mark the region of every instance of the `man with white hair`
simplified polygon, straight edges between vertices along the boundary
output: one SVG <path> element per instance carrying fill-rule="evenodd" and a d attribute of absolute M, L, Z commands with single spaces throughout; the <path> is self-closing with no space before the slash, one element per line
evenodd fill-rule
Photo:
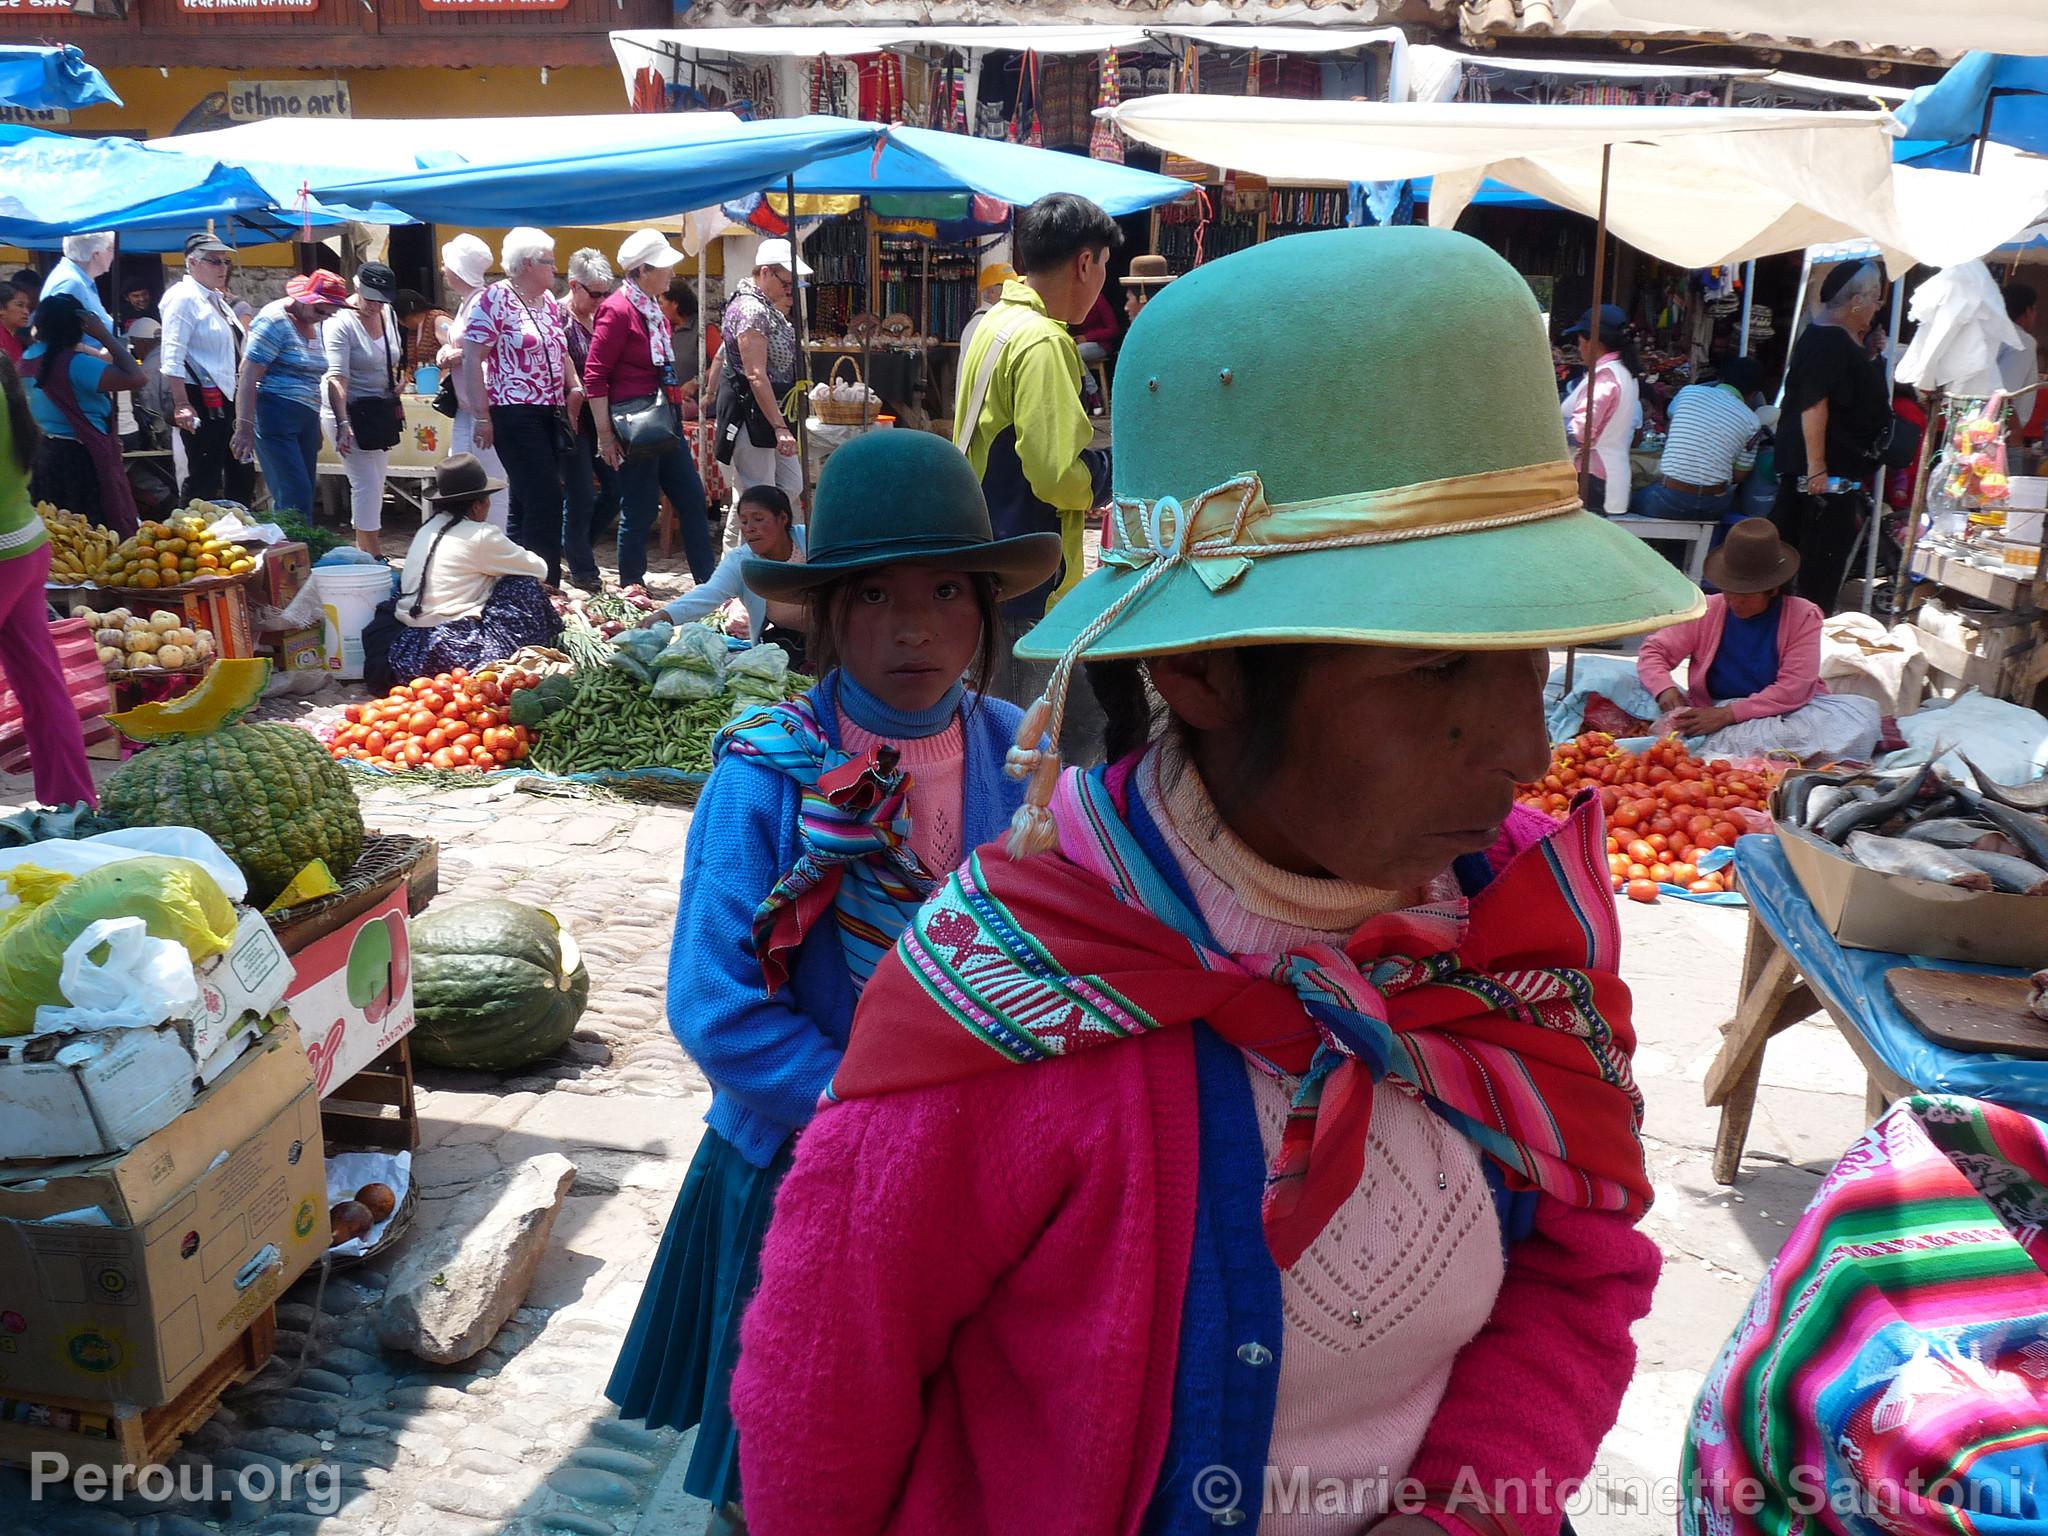
<path fill-rule="evenodd" d="M 504 488 L 504 466 L 493 449 L 476 445 L 474 428 L 487 417 L 488 405 L 482 393 L 472 394 L 463 362 L 465 351 L 463 332 L 472 306 L 487 284 L 493 253 L 478 236 L 465 232 L 452 237 L 441 249 L 443 274 L 451 312 L 447 336 L 436 357 L 436 364 L 452 377 L 457 409 L 450 435 L 450 454 L 471 453 L 483 464 L 491 482 L 502 487 L 491 493 L 488 522 L 503 532 L 509 525 L 509 496 Z"/>
<path fill-rule="evenodd" d="M 108 231 L 64 237 L 62 244 L 63 255 L 44 282 L 40 293 L 45 298 L 58 293 L 73 295 L 86 312 L 97 316 L 110 331 L 115 331 L 115 323 L 99 295 L 96 280 L 111 270 L 116 258 L 116 236 Z"/>
<path fill-rule="evenodd" d="M 231 446 L 240 366 L 246 342 L 246 324 L 239 319 L 225 290 L 232 271 L 232 249 L 217 237 L 203 232 L 189 237 L 185 246 L 185 275 L 161 298 L 161 372 L 186 465 L 180 484 L 181 500 L 226 498 L 248 505 L 254 493 L 255 467 L 234 457 Z"/>

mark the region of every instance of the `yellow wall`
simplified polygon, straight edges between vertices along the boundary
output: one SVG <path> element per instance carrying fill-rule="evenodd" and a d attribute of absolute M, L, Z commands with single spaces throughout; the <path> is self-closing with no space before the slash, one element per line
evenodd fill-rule
<path fill-rule="evenodd" d="M 99 106 L 72 114 L 72 130 L 139 132 L 152 139 L 166 138 L 207 94 L 225 89 L 231 79 L 291 80 L 340 78 L 348 82 L 354 116 L 432 118 L 623 113 L 629 107 L 618 69 L 587 67 L 551 69 L 543 86 L 538 68 L 507 66 L 482 69 L 412 68 L 312 71 L 255 66 L 239 71 L 194 68 L 106 70 L 123 107 Z M 556 240 L 558 262 L 565 267 L 570 251 L 590 245 L 613 257 L 623 236 L 618 230 L 550 229 Z M 244 246 L 240 256 L 245 265 L 283 267 L 295 263 L 289 245 Z M 21 265 L 27 254 L 0 246 L 0 265 Z M 707 256 L 708 271 L 720 273 L 720 248 L 715 242 Z M 497 250 L 503 230 L 474 230 Z M 176 269 L 180 258 L 167 254 L 165 264 Z M 346 137 L 346 122 L 337 120 L 336 132 Z M 457 231 L 437 229 L 437 242 Z"/>

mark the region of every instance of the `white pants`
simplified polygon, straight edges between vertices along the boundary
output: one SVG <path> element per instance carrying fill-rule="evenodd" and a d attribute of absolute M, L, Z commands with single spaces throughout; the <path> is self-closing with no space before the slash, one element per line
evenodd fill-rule
<path fill-rule="evenodd" d="M 479 448 L 474 441 L 476 418 L 465 410 L 455 417 L 450 442 L 451 455 L 471 453 L 482 463 L 491 479 L 503 483 L 505 474 L 502 462 L 494 449 Z M 509 491 L 500 489 L 491 495 L 487 521 L 502 532 L 509 527 Z"/>
<path fill-rule="evenodd" d="M 369 450 L 358 448 L 338 450 L 350 487 L 351 525 L 357 531 L 378 532 L 381 528 L 381 511 L 390 449 Z"/>
<path fill-rule="evenodd" d="M 747 441 L 743 432 L 733 454 L 728 476 L 733 488 L 735 504 L 740 493 L 756 485 L 773 484 L 783 490 L 789 498 L 793 509 L 801 510 L 799 505 L 803 484 L 803 469 L 800 455 L 781 455 L 773 445 L 758 448 Z"/>

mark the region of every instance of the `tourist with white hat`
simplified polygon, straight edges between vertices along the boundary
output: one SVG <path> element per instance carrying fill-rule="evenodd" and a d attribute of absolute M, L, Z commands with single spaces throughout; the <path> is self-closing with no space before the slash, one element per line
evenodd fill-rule
<path fill-rule="evenodd" d="M 659 302 L 683 256 L 657 229 L 645 228 L 631 234 L 618 249 L 619 283 L 598 307 L 584 376 L 600 459 L 618 470 L 621 508 L 617 545 L 618 578 L 626 586 L 643 582 L 647 541 L 663 493 L 674 507 L 694 581 L 707 582 L 715 568 L 703 488 L 670 391 L 678 377 L 673 335 Z"/>
<path fill-rule="evenodd" d="M 756 484 L 773 483 L 796 501 L 802 492 L 803 474 L 796 437 L 780 405 L 803 372 L 796 330 L 789 315 L 795 300 L 797 274 L 812 275 L 785 239 L 770 239 L 758 246 L 751 278 L 738 284 L 724 313 L 724 364 L 719 377 L 717 428 L 719 461 L 730 464 L 735 492 Z"/>
<path fill-rule="evenodd" d="M 478 237 L 465 231 L 444 244 L 441 251 L 444 278 L 453 309 L 447 344 L 439 350 L 434 361 L 453 382 L 457 409 L 450 436 L 450 454 L 473 453 L 484 466 L 496 487 L 491 494 L 488 521 L 503 531 L 509 524 L 509 496 L 502 483 L 504 476 L 502 461 L 494 450 L 475 446 L 476 422 L 487 413 L 488 403 L 479 395 L 472 397 L 463 369 L 465 350 L 463 335 L 470 309 L 486 285 L 493 256 L 488 245 Z"/>

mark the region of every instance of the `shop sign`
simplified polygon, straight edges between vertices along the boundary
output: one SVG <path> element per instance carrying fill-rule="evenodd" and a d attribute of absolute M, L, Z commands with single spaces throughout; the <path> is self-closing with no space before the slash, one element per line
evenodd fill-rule
<path fill-rule="evenodd" d="M 216 14 L 266 14 L 314 12 L 320 9 L 321 0 L 178 0 L 178 10 L 187 13 Z"/>
<path fill-rule="evenodd" d="M 60 108 L 29 108 L 11 105 L 0 106 L 0 123 L 27 125 L 42 128 L 52 128 L 68 125 L 70 121 L 70 111 Z"/>
<path fill-rule="evenodd" d="M 70 14 L 75 11 L 71 0 L 0 0 L 0 13 L 61 13 Z"/>
<path fill-rule="evenodd" d="M 510 12 L 559 10 L 568 8 L 569 0 L 420 0 L 421 9 L 431 12 L 438 11 L 473 12 L 484 11 Z"/>
<path fill-rule="evenodd" d="M 226 111 L 230 122 L 246 122 L 280 118 L 301 119 L 347 118 L 353 116 L 349 84 L 338 80 L 297 80 L 283 81 L 231 80 L 226 91 Z"/>

